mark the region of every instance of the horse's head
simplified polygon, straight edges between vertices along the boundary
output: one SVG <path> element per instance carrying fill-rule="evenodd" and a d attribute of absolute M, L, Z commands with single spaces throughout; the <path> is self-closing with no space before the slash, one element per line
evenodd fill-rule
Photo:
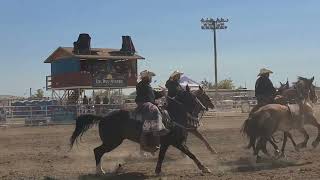
<path fill-rule="evenodd" d="M 302 91 L 301 94 L 305 94 L 307 97 L 305 98 L 310 98 L 310 100 L 314 103 L 318 102 L 317 101 L 317 97 L 315 91 L 315 86 L 313 85 L 314 77 L 310 78 L 310 79 L 302 77 L 298 77 L 298 80 L 295 85 L 296 85 L 298 91 Z"/>
<path fill-rule="evenodd" d="M 286 83 L 284 83 L 280 82 L 280 87 L 278 89 L 279 94 L 280 94 L 285 90 L 290 88 L 289 85 L 288 79 Z"/>
<path fill-rule="evenodd" d="M 185 91 L 179 91 L 179 93 L 173 99 L 173 105 L 174 107 L 171 106 L 172 108 L 176 108 L 178 110 L 176 111 L 177 113 L 179 109 L 183 109 L 183 110 L 187 115 L 190 118 L 198 118 L 198 116 L 200 112 L 205 110 L 206 108 L 200 101 L 190 90 L 189 86 L 187 85 Z M 170 103 L 168 104 L 170 105 Z"/>
<path fill-rule="evenodd" d="M 200 86 L 199 85 L 199 89 L 193 92 L 195 95 L 205 107 L 208 112 L 209 107 L 211 109 L 215 108 L 214 107 L 214 104 L 212 102 L 210 98 L 206 93 L 204 89 Z"/>

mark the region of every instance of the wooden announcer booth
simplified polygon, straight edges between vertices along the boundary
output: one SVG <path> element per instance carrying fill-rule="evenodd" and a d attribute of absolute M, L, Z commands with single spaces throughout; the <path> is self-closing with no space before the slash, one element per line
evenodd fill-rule
<path fill-rule="evenodd" d="M 130 36 L 122 36 L 122 49 L 98 48 L 91 48 L 91 37 L 87 34 L 80 34 L 77 41 L 73 43 L 73 47 L 58 47 L 43 63 L 51 63 L 51 75 L 46 77 L 46 86 L 48 90 L 52 90 L 52 96 L 62 102 L 66 102 L 69 104 L 75 104 L 79 103 L 80 98 L 86 90 L 105 89 L 120 89 L 134 87 L 137 82 L 137 61 L 145 58 L 136 54 L 135 48 L 131 39 Z"/>

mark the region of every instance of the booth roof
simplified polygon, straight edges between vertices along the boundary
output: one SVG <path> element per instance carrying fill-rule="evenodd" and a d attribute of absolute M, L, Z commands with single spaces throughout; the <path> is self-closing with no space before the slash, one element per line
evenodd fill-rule
<path fill-rule="evenodd" d="M 120 49 L 100 48 L 91 48 L 91 53 L 89 54 L 75 54 L 72 47 L 59 47 L 43 62 L 46 63 L 50 63 L 56 59 L 58 59 L 62 57 L 75 57 L 80 59 L 81 60 L 95 59 L 102 60 L 123 60 L 127 59 L 128 60 L 145 59 L 145 58 L 136 54 L 131 55 L 121 52 Z"/>

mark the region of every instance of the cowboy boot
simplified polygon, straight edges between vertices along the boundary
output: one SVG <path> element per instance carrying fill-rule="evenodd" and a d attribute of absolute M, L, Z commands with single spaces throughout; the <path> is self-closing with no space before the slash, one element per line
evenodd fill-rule
<path fill-rule="evenodd" d="M 140 148 L 144 151 L 146 151 L 147 147 L 146 138 L 146 134 L 145 133 L 141 133 L 140 138 Z"/>

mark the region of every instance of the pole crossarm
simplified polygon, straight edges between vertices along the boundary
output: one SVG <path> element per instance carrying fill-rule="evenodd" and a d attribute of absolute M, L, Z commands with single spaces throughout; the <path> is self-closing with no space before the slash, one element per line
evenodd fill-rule
<path fill-rule="evenodd" d="M 200 20 L 202 25 L 201 26 L 202 29 L 211 29 L 209 30 L 218 29 L 227 29 L 227 26 L 224 24 L 229 21 L 228 19 L 218 18 L 217 19 L 209 18 L 203 19 L 203 18 Z"/>

